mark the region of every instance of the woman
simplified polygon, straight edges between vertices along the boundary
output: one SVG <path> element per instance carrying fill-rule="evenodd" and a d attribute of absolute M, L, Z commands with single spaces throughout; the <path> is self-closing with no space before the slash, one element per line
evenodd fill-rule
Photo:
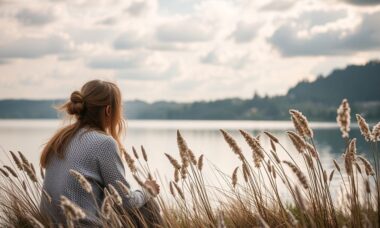
<path fill-rule="evenodd" d="M 42 197 L 40 206 L 42 211 L 48 215 L 55 224 L 66 224 L 66 219 L 61 206 L 61 196 L 65 197 L 83 209 L 86 215 L 78 224 L 82 226 L 91 226 L 102 225 L 99 216 L 99 208 L 105 198 L 104 189 L 112 185 L 122 197 L 124 211 L 129 211 L 133 208 L 143 208 L 151 198 L 158 194 L 160 188 L 154 180 L 146 181 L 144 186 L 150 189 L 149 194 L 144 190 L 130 191 L 128 197 L 123 193 L 119 181 L 129 188 L 129 184 L 125 179 L 125 171 L 120 156 L 120 152 L 123 148 L 120 138 L 125 128 L 122 112 L 122 102 L 120 90 L 114 83 L 97 80 L 87 82 L 80 90 L 72 93 L 69 101 L 59 108 L 75 118 L 75 122 L 59 130 L 48 142 L 44 148 L 40 160 L 41 167 L 46 168 L 43 189 L 51 197 L 51 201 L 46 197 Z M 92 194 L 85 191 L 70 170 L 75 170 L 85 177 L 91 185 Z"/>

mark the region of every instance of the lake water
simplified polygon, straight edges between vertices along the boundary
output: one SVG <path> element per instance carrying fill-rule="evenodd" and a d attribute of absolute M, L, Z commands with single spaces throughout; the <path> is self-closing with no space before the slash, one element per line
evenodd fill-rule
<path fill-rule="evenodd" d="M 218 129 L 224 129 L 232 134 L 242 148 L 247 157 L 251 159 L 251 153 L 243 138 L 239 134 L 238 129 L 243 129 L 250 132 L 256 136 L 264 131 L 269 131 L 278 137 L 281 142 L 295 154 L 297 162 L 297 153 L 291 143 L 287 138 L 285 132 L 292 129 L 293 125 L 288 121 L 194 121 L 160 120 L 129 120 L 127 133 L 124 141 L 126 149 L 130 151 L 132 146 L 139 148 L 142 144 L 148 153 L 150 170 L 159 171 L 162 181 L 171 180 L 173 176 L 173 169 L 163 153 L 167 153 L 179 159 L 176 137 L 176 129 L 180 130 L 188 145 L 197 156 L 204 153 L 205 159 L 205 173 L 207 181 L 215 182 L 215 169 L 209 168 L 214 165 L 229 176 L 235 167 L 241 164 L 224 140 Z M 21 151 L 37 166 L 39 155 L 43 145 L 62 124 L 60 120 L 0 120 L 0 160 L 4 163 L 9 163 L 7 156 L 9 150 Z M 327 170 L 331 171 L 333 167 L 332 159 L 341 160 L 341 156 L 345 146 L 336 123 L 318 122 L 320 123 L 312 123 L 317 147 L 319 151 L 322 163 Z M 351 137 L 358 137 L 358 153 L 369 153 L 369 145 L 365 144 L 357 127 L 352 126 Z M 270 148 L 269 140 L 262 134 L 261 141 L 264 148 Z M 280 159 L 288 159 L 285 154 L 279 151 Z M 127 169 L 127 180 L 132 180 L 130 173 Z M 332 184 L 332 188 L 337 188 L 339 184 Z"/>

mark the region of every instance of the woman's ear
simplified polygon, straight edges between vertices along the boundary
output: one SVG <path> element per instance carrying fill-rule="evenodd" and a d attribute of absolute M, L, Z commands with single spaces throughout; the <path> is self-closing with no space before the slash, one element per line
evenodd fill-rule
<path fill-rule="evenodd" d="M 110 117 L 111 115 L 111 106 L 109 105 L 107 105 L 105 109 L 106 115 L 106 117 Z"/>

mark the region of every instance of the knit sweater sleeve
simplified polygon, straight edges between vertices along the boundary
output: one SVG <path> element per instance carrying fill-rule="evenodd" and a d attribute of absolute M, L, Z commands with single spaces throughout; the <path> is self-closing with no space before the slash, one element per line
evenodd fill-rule
<path fill-rule="evenodd" d="M 105 186 L 112 185 L 119 193 L 122 197 L 123 203 L 124 208 L 139 208 L 143 206 L 149 199 L 149 195 L 144 191 L 140 190 L 130 191 L 129 195 L 124 194 L 121 188 L 116 182 L 119 181 L 129 188 L 131 187 L 125 178 L 125 170 L 118 151 L 118 147 L 115 141 L 111 138 L 107 138 L 101 145 L 98 149 L 97 154 L 97 160 L 102 178 Z"/>

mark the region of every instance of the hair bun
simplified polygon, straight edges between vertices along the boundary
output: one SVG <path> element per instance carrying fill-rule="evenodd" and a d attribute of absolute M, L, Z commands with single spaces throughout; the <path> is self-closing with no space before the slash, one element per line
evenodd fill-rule
<path fill-rule="evenodd" d="M 71 95 L 69 104 L 68 104 L 67 108 L 67 112 L 72 115 L 75 115 L 80 116 L 82 113 L 84 109 L 84 103 L 82 94 L 78 91 L 74 91 Z"/>

